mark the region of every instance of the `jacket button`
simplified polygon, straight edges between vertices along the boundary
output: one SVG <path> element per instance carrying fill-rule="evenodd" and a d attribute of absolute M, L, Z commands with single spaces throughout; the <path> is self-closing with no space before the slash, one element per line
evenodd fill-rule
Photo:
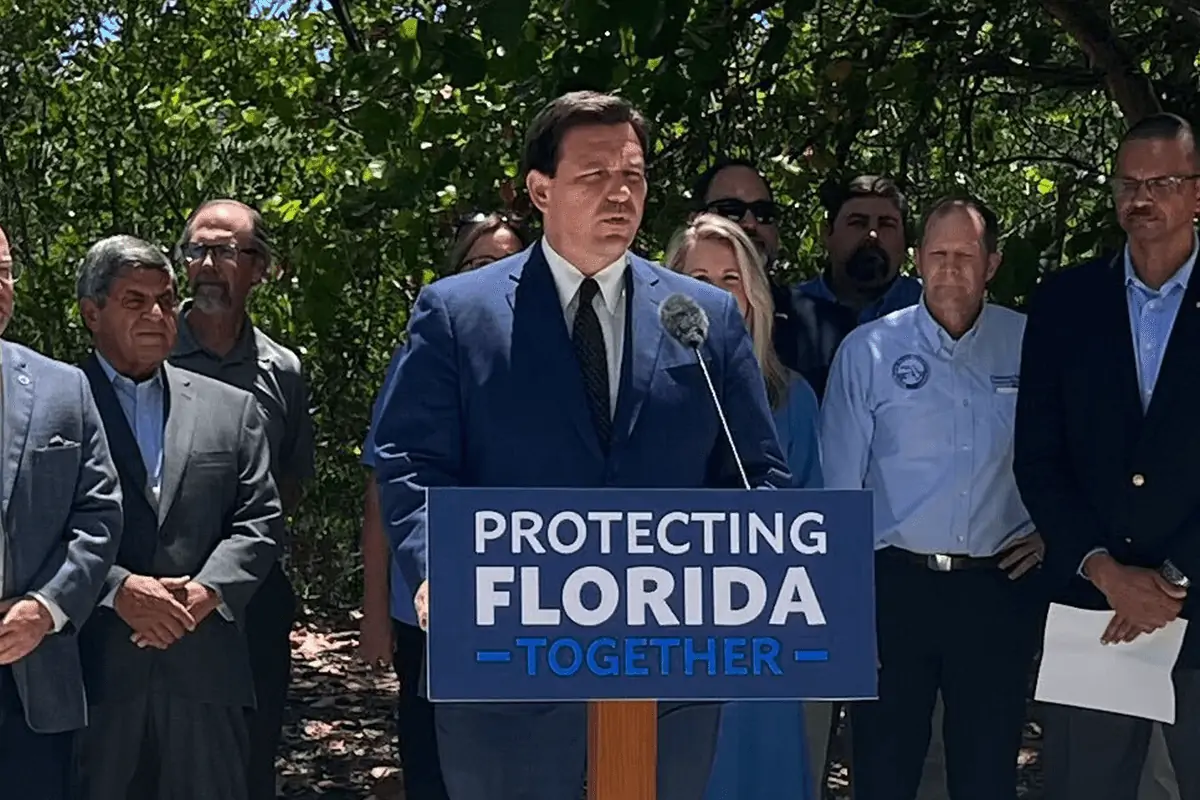
<path fill-rule="evenodd" d="M 1141 474 L 1134 474 L 1132 477 L 1132 484 L 1136 487 L 1142 487 L 1145 483 L 1145 477 Z"/>

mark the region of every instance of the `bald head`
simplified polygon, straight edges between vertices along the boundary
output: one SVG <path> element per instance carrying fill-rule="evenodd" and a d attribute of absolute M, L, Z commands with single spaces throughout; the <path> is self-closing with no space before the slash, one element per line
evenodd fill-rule
<path fill-rule="evenodd" d="M 221 198 L 207 201 L 199 206 L 188 219 L 177 246 L 181 250 L 192 238 L 197 227 L 210 227 L 241 234 L 238 238 L 247 238 L 250 242 L 249 246 L 261 253 L 267 265 L 271 262 L 273 255 L 269 232 L 266 227 L 261 215 L 256 209 L 238 200 L 226 198 Z"/>
<path fill-rule="evenodd" d="M 0 227 L 0 262 L 6 261 L 11 259 L 11 251 L 8 239 L 6 233 L 2 227 Z"/>

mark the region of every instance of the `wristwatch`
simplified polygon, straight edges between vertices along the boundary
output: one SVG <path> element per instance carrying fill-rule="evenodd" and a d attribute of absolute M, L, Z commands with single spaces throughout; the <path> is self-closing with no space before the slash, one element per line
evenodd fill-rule
<path fill-rule="evenodd" d="M 1185 589 L 1189 588 L 1190 584 L 1190 579 L 1169 560 L 1165 560 L 1159 570 L 1160 575 L 1169 583 L 1177 587 Z"/>

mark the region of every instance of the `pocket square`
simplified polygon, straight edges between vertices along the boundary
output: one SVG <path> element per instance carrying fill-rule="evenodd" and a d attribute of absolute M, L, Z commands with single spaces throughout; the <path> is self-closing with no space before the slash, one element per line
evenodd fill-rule
<path fill-rule="evenodd" d="M 47 447 L 65 447 L 76 446 L 80 443 L 65 438 L 57 434 L 52 436 L 48 443 Z"/>

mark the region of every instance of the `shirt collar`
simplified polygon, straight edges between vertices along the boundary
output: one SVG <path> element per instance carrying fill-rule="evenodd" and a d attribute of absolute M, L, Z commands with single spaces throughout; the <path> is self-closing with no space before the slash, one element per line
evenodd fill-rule
<path fill-rule="evenodd" d="M 1162 286 L 1157 292 L 1145 285 L 1143 281 L 1138 277 L 1133 267 L 1130 245 L 1127 241 L 1124 252 L 1125 285 L 1137 287 L 1153 294 L 1167 295 L 1176 290 L 1186 290 L 1188 284 L 1200 250 L 1200 241 L 1194 232 L 1193 237 L 1193 248 L 1188 258 L 1172 276 Z"/>
<path fill-rule="evenodd" d="M 223 358 L 219 358 L 202 345 L 192 332 L 187 321 L 187 315 L 193 306 L 193 300 L 186 300 L 180 307 L 177 326 L 177 340 L 173 355 L 182 356 L 191 355 L 198 352 L 203 352 L 223 362 L 248 360 L 257 351 L 254 327 L 248 317 L 244 320 L 239 337 L 232 350 Z"/>
<path fill-rule="evenodd" d="M 906 277 L 898 272 L 882 294 L 875 300 L 863 307 L 860 317 L 873 319 L 882 316 L 896 304 L 894 299 L 903 290 Z M 830 267 L 826 266 L 821 274 L 801 284 L 799 288 L 813 298 L 841 304 L 833 291 L 829 282 L 829 273 Z"/>
<path fill-rule="evenodd" d="M 118 372 L 97 348 L 94 352 L 101 366 L 111 383 L 116 384 L 123 384 L 135 387 L 146 385 L 162 387 L 162 367 L 159 368 L 150 379 L 139 383 L 128 377 Z"/>
<path fill-rule="evenodd" d="M 549 266 L 563 307 L 566 308 L 576 296 L 586 276 L 553 249 L 547 240 L 543 237 L 541 243 L 544 255 Z M 622 256 L 591 277 L 596 280 L 606 308 L 611 313 L 616 313 L 618 302 L 624 289 L 624 276 L 628 266 L 628 254 Z"/>
<path fill-rule="evenodd" d="M 968 350 L 979 336 L 989 312 L 989 303 L 985 300 L 981 310 L 972 326 L 963 336 L 956 340 L 937 322 L 928 309 L 924 295 L 921 296 L 915 315 L 917 327 L 921 335 L 932 348 L 934 352 L 945 352 L 952 357 L 959 350 Z"/>

